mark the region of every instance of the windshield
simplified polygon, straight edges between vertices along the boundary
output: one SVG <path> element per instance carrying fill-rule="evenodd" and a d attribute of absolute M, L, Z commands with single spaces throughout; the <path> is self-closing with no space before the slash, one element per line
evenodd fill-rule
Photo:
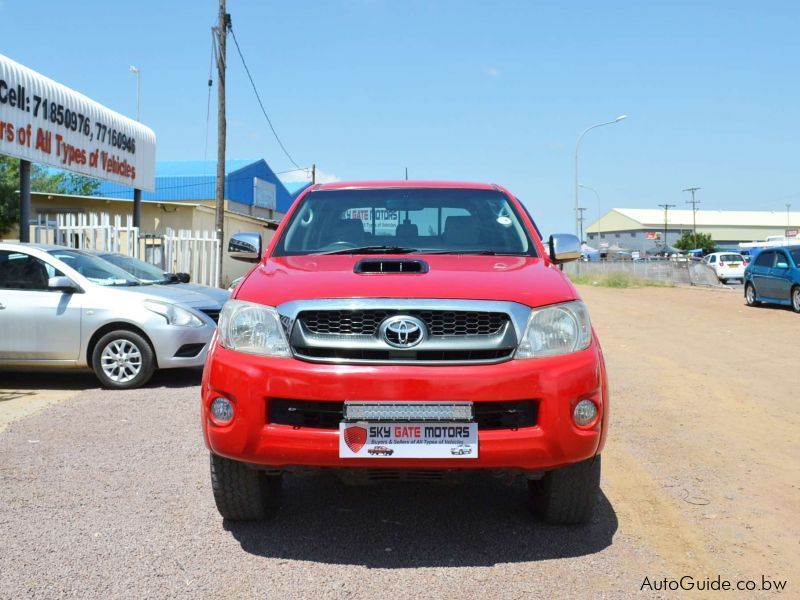
<path fill-rule="evenodd" d="M 718 259 L 722 262 L 743 262 L 743 256 L 736 254 L 727 254 L 725 255 L 721 255 Z"/>
<path fill-rule="evenodd" d="M 154 284 L 162 284 L 171 283 L 176 280 L 172 275 L 153 265 L 142 260 L 127 256 L 116 254 L 100 254 L 99 257 L 111 263 L 133 275 L 142 282 Z"/>
<path fill-rule="evenodd" d="M 458 253 L 536 255 L 535 247 L 516 210 L 504 193 L 494 190 L 439 188 L 389 188 L 385 189 L 348 189 L 315 191 L 308 194 L 294 213 L 273 254 L 277 256 L 329 253 Z"/>
<path fill-rule="evenodd" d="M 66 249 L 56 249 L 47 251 L 53 256 L 59 259 L 93 283 L 105 286 L 133 286 L 140 285 L 140 281 L 127 272 L 99 257 L 78 251 Z"/>

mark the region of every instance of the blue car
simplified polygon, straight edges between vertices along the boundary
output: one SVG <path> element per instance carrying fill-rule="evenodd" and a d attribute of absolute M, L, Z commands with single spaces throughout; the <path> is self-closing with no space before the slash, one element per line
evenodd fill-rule
<path fill-rule="evenodd" d="M 746 268 L 744 277 L 745 285 L 744 291 L 746 302 L 749 306 L 757 306 L 763 302 L 791 306 L 795 312 L 800 313 L 800 246 L 765 248 L 758 255 Z"/>

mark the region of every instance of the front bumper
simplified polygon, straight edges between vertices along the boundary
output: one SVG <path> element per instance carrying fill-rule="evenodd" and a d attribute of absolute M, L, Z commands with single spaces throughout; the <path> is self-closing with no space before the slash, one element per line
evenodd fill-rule
<path fill-rule="evenodd" d="M 162 318 L 150 320 L 145 328 L 145 332 L 148 336 L 154 348 L 158 367 L 162 369 L 184 367 L 197 367 L 205 364 L 210 343 L 216 328 L 214 324 L 206 323 L 201 327 L 181 327 L 167 324 Z M 193 347 L 199 348 L 201 344 L 202 348 L 197 353 L 190 356 L 175 356 L 182 348 Z"/>
<path fill-rule="evenodd" d="M 202 392 L 202 423 L 206 444 L 213 453 L 235 460 L 275 468 L 300 466 L 343 468 L 440 469 L 516 469 L 528 471 L 546 470 L 592 457 L 602 450 L 608 422 L 608 398 L 604 363 L 597 340 L 587 350 L 561 357 L 508 361 L 500 364 L 463 366 L 357 365 L 330 365 L 310 363 L 291 358 L 268 358 L 244 354 L 225 349 L 213 342 L 203 377 Z M 270 398 L 326 401 L 361 400 L 369 401 L 460 400 L 483 402 L 534 399 L 539 405 L 537 426 L 512 429 L 479 431 L 479 458 L 449 459 L 339 459 L 339 431 L 267 423 L 267 405 Z M 592 398 L 601 410 L 601 417 L 593 428 L 584 431 L 574 425 L 571 417 L 574 404 L 585 398 Z M 230 424 L 219 426 L 209 418 L 209 406 L 213 398 L 222 395 L 235 404 L 235 418 Z"/>

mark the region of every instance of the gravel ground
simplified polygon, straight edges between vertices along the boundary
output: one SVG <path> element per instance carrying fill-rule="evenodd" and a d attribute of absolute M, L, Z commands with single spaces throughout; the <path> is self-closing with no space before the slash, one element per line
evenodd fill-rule
<path fill-rule="evenodd" d="M 646 566 L 633 543 L 611 543 L 619 526 L 612 506 L 603 495 L 595 523 L 586 528 L 547 527 L 532 519 L 525 508 L 525 487 L 481 477 L 458 484 L 393 484 L 350 488 L 333 477 L 285 478 L 283 505 L 274 521 L 263 524 L 227 524 L 217 515 L 210 492 L 207 455 L 198 426 L 198 373 L 161 374 L 148 389 L 120 392 L 95 389 L 11 425 L 0 437 L 0 531 L 3 572 L 0 584 L 0 598 L 102 597 L 107 598 L 175 597 L 389 597 L 397 594 L 420 597 L 478 597 L 490 589 L 500 598 L 569 596 L 592 584 L 599 592 L 616 589 L 631 563 Z"/>
<path fill-rule="evenodd" d="M 208 459 L 198 425 L 199 372 L 160 372 L 147 389 L 118 392 L 97 389 L 90 375 L 0 375 L 2 388 L 65 387 L 78 394 L 12 421 L 0 435 L 0 598 L 262 597 L 267 598 L 465 598 L 642 597 L 640 587 L 645 576 L 789 577 L 797 558 L 798 466 L 797 418 L 792 397 L 793 378 L 754 378 L 747 369 L 773 368 L 793 373 L 800 318 L 786 310 L 743 308 L 740 294 L 680 289 L 603 290 L 586 288 L 583 292 L 604 343 L 614 393 L 613 426 L 604 458 L 603 493 L 595 522 L 584 528 L 549 527 L 527 514 L 524 485 L 480 477 L 453 485 L 411 483 L 349 488 L 333 477 L 285 478 L 283 505 L 274 520 L 260 524 L 224 524 L 214 507 L 209 484 Z M 687 331 L 701 348 L 719 348 L 698 360 L 687 360 Z M 764 357 L 735 351 L 750 343 L 775 349 Z"/>

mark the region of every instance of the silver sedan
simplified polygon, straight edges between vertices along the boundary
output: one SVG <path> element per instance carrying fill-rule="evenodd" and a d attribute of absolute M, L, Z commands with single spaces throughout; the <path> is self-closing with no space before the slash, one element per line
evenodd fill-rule
<path fill-rule="evenodd" d="M 187 290 L 177 293 L 162 286 L 143 286 L 139 280 L 110 263 L 90 254 L 64 247 L 0 242 L 0 367 L 32 367 L 91 368 L 104 386 L 118 389 L 138 387 L 146 383 L 157 368 L 191 367 L 203 365 L 221 305 L 207 296 Z"/>

